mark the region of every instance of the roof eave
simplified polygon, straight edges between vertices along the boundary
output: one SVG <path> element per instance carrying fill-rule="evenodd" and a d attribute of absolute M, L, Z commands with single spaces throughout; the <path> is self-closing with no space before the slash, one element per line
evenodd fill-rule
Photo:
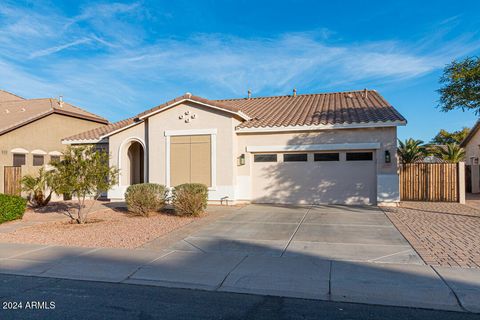
<path fill-rule="evenodd" d="M 101 143 L 105 143 L 108 141 L 105 139 L 64 139 L 66 140 L 62 140 L 62 144 L 66 145 L 79 144 L 94 144 Z"/>
<path fill-rule="evenodd" d="M 195 103 L 201 105 L 209 107 L 213 109 L 219 110 L 227 113 L 236 115 L 246 121 L 250 120 L 251 118 L 249 117 L 241 111 L 234 111 L 223 108 L 210 104 L 198 101 L 198 100 L 188 98 L 184 98 L 169 105 L 151 112 L 139 117 L 140 120 L 147 118 L 164 111 L 182 103 L 187 101 Z"/>
<path fill-rule="evenodd" d="M 460 147 L 465 148 L 466 146 L 477 132 L 480 128 L 480 120 L 478 120 L 475 125 L 474 125 L 465 139 L 460 143 Z"/>
<path fill-rule="evenodd" d="M 404 120 L 398 121 L 375 122 L 355 123 L 349 123 L 329 124 L 308 126 L 308 125 L 293 126 L 273 127 L 263 127 L 241 128 L 236 127 L 236 132 L 241 133 L 271 132 L 301 131 L 331 130 L 332 129 L 345 129 L 368 128 L 393 127 L 401 126 L 405 126 L 408 122 Z"/>

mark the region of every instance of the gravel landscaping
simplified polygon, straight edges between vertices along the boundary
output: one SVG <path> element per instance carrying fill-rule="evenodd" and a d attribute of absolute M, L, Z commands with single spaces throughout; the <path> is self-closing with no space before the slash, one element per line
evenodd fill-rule
<path fill-rule="evenodd" d="M 124 211 L 104 207 L 89 214 L 88 218 L 90 222 L 84 225 L 72 224 L 69 218 L 56 212 L 44 213 L 36 213 L 30 210 L 24 216 L 25 227 L 21 226 L 10 232 L 0 233 L 0 242 L 7 243 L 28 243 L 84 247 L 135 248 L 190 223 L 200 218 L 181 217 L 162 213 L 154 214 L 149 217 L 132 216 Z M 31 225 L 32 221 L 36 223 Z"/>

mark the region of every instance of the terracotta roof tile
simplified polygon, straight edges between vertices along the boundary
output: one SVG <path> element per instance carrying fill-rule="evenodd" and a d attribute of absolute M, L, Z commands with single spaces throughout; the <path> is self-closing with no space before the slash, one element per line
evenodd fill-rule
<path fill-rule="evenodd" d="M 9 92 L 2 90 L 0 90 L 0 103 L 7 101 L 18 100 L 24 100 L 24 98 Z"/>
<path fill-rule="evenodd" d="M 188 99 L 220 108 L 237 114 L 241 112 L 251 118 L 240 124 L 237 128 L 253 128 L 303 126 L 310 126 L 334 124 L 371 123 L 385 122 L 406 121 L 404 117 L 397 111 L 375 90 L 328 93 L 280 96 L 219 100 L 210 100 L 200 97 L 187 94 L 145 111 L 132 118 L 92 130 L 64 139 L 68 140 L 97 139 L 107 134 L 132 124 L 135 118 L 142 118 L 152 113 L 164 109 L 181 100 Z"/>
<path fill-rule="evenodd" d="M 89 120 L 95 121 L 99 123 L 109 123 L 106 119 L 65 102 L 62 104 L 56 99 L 49 98 L 35 99 L 23 99 L 19 99 L 0 102 L 0 134 L 5 133 L 25 124 L 52 113 L 62 114 Z"/>
<path fill-rule="evenodd" d="M 177 103 L 179 101 L 187 99 L 214 106 L 232 112 L 236 113 L 240 111 L 240 109 L 236 107 L 229 104 L 225 104 L 221 102 L 213 100 L 209 100 L 201 97 L 192 95 L 188 93 L 184 95 L 176 98 L 143 112 L 137 115 L 138 118 L 142 118 L 142 117 L 154 112 L 167 108 L 173 104 Z"/>
<path fill-rule="evenodd" d="M 221 103 L 236 107 L 253 119 L 239 124 L 238 128 L 251 128 L 324 125 L 331 124 L 373 123 L 382 122 L 405 121 L 404 117 L 399 114 L 379 93 L 373 90 L 363 91 L 358 91 L 300 95 L 292 96 L 281 96 L 220 100 Z"/>
<path fill-rule="evenodd" d="M 101 137 L 116 130 L 123 128 L 134 123 L 136 117 L 126 119 L 111 124 L 100 126 L 97 128 L 93 129 L 62 139 L 63 141 L 84 140 L 97 140 Z"/>

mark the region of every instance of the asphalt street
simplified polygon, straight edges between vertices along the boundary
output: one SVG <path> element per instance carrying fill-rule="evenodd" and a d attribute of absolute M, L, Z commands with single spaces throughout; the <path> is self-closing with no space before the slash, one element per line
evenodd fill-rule
<path fill-rule="evenodd" d="M 339 303 L 309 300 L 193 290 L 123 284 L 68 280 L 51 278 L 29 277 L 0 274 L 0 319 L 150 319 L 353 319 L 438 319 L 480 319 L 480 315 L 476 314 L 438 311 L 430 310 L 345 303 Z"/>

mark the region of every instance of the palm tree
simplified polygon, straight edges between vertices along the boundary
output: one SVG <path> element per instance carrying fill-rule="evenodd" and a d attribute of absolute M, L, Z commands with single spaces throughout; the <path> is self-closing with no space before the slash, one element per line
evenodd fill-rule
<path fill-rule="evenodd" d="M 410 138 L 403 142 L 398 139 L 399 145 L 397 149 L 398 156 L 400 157 L 400 160 L 403 164 L 416 162 L 420 160 L 424 157 L 426 153 L 426 149 L 423 145 L 424 142 L 421 140 L 417 140 Z"/>
<path fill-rule="evenodd" d="M 453 163 L 457 163 L 464 160 L 465 156 L 465 149 L 461 148 L 459 144 L 455 143 L 449 143 L 442 146 L 438 146 L 435 153 L 437 157 L 438 157 L 448 162 Z"/>
<path fill-rule="evenodd" d="M 27 175 L 24 176 L 21 181 L 22 185 L 22 190 L 29 193 L 28 197 L 30 204 L 34 207 L 41 207 L 46 206 L 49 202 L 51 198 L 53 192 L 50 187 L 51 183 L 51 176 L 50 172 L 45 171 L 43 167 L 39 171 L 37 176 Z"/>

